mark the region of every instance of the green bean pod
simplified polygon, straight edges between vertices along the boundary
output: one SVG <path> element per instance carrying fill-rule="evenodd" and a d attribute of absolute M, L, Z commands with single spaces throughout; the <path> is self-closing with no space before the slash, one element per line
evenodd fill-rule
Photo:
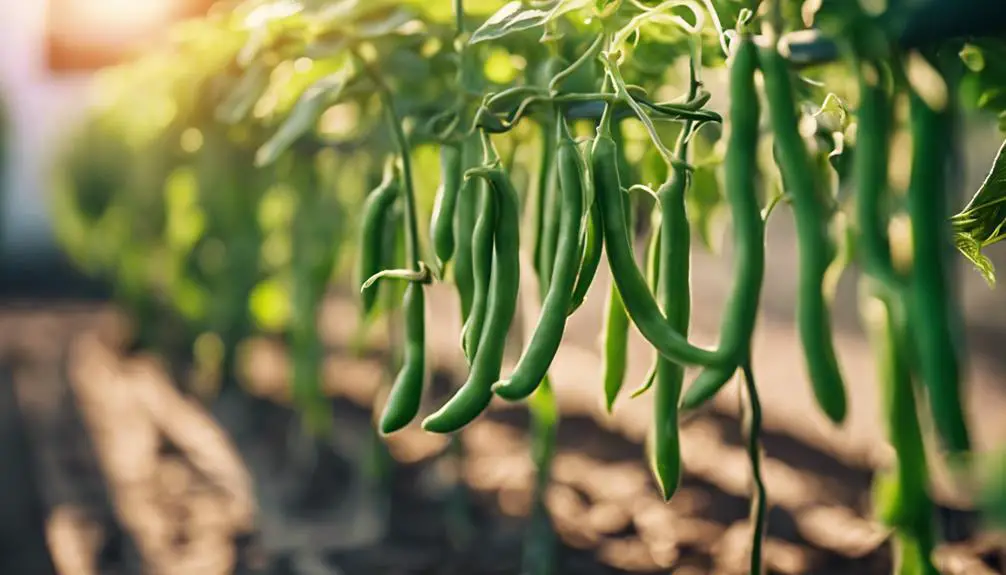
<path fill-rule="evenodd" d="M 449 433 L 458 430 L 476 418 L 490 403 L 492 396 L 492 385 L 499 379 L 507 336 L 515 314 L 520 280 L 519 257 L 519 198 L 506 173 L 501 168 L 475 168 L 466 173 L 466 178 L 485 178 L 493 195 L 497 196 L 499 207 L 499 217 L 494 239 L 493 264 L 485 323 L 468 379 L 459 391 L 439 410 L 424 420 L 423 429 L 435 433 Z"/>
<path fill-rule="evenodd" d="M 716 365 L 728 362 L 730 358 L 716 351 L 700 348 L 689 343 L 687 338 L 668 324 L 636 263 L 627 229 L 625 212 L 616 164 L 617 152 L 614 142 L 607 133 L 608 129 L 603 120 L 592 148 L 590 161 L 596 197 L 601 214 L 603 235 L 609 265 L 615 285 L 622 297 L 628 316 L 641 333 L 660 354 L 673 361 L 688 365 Z M 610 104 L 605 113 L 610 114 Z"/>
<path fill-rule="evenodd" d="M 479 216 L 474 229 L 472 243 L 472 267 L 474 282 L 471 308 L 467 320 L 464 324 L 461 333 L 462 349 L 470 366 L 476 355 L 486 317 L 491 281 L 493 257 L 493 240 L 498 222 L 497 203 L 496 194 L 485 186 L 476 186 L 470 190 L 479 193 Z"/>
<path fill-rule="evenodd" d="M 655 209 L 652 215 L 651 222 L 651 233 L 648 244 L 646 248 L 645 259 L 646 270 L 645 275 L 647 283 L 654 294 L 658 292 L 660 285 L 661 250 L 661 236 L 662 218 L 659 210 Z"/>
<path fill-rule="evenodd" d="M 661 215 L 659 209 L 654 209 L 651 215 L 651 232 L 644 256 L 646 282 L 654 294 L 660 294 L 660 273 Z M 655 352 L 651 365 L 641 385 L 630 394 L 630 398 L 636 398 L 648 392 L 655 383 L 657 370 L 662 356 Z M 658 303 L 661 298 L 657 297 Z"/>
<path fill-rule="evenodd" d="M 605 309 L 602 349 L 602 381 L 605 397 L 605 406 L 608 413 L 613 412 L 613 406 L 624 385 L 628 362 L 628 347 L 630 320 L 621 297 L 613 281 L 609 286 Z M 620 187 L 624 189 L 632 179 L 631 170 L 624 152 L 624 141 L 621 123 L 616 123 L 612 128 L 612 139 L 615 143 L 616 157 L 616 168 Z M 631 247 L 635 245 L 635 213 L 637 204 L 631 194 L 621 194 L 626 218 L 627 239 Z"/>
<path fill-rule="evenodd" d="M 667 322 L 673 329 L 687 337 L 690 319 L 690 230 L 685 207 L 685 193 L 687 186 L 687 173 L 682 169 L 676 168 L 669 179 L 658 190 L 661 212 L 659 281 Z M 681 465 L 678 406 L 684 379 L 684 366 L 658 356 L 655 373 L 654 426 L 651 454 L 651 466 L 665 501 L 670 500 L 680 481 Z M 687 147 L 682 133 L 678 148 L 678 160 L 687 160 Z"/>
<path fill-rule="evenodd" d="M 605 314 L 602 332 L 603 336 L 602 345 L 602 381 L 605 397 L 605 406 L 608 413 L 612 412 L 614 403 L 623 385 L 627 369 L 628 351 L 628 338 L 630 321 L 625 309 L 621 296 L 615 284 L 610 283 L 605 306 Z"/>
<path fill-rule="evenodd" d="M 908 292 L 913 337 L 920 376 L 928 391 L 930 408 L 937 431 L 947 449 L 952 453 L 970 452 L 970 439 L 963 407 L 960 387 L 963 332 L 960 316 L 951 285 L 953 248 L 947 216 L 947 158 L 952 134 L 950 109 L 933 110 L 914 92 L 910 99 L 910 121 L 912 136 L 911 174 L 907 195 L 907 206 L 913 232 L 912 241 L 913 263 Z"/>
<path fill-rule="evenodd" d="M 388 254 L 383 254 L 384 236 L 387 232 L 386 225 L 390 211 L 400 193 L 400 188 L 393 170 L 388 170 L 382 183 L 369 194 L 364 202 L 359 237 L 359 254 L 356 273 L 357 285 L 362 286 L 367 279 L 381 270 Z M 377 303 L 378 289 L 375 287 L 361 292 L 362 315 L 365 320 L 371 316 Z"/>
<path fill-rule="evenodd" d="M 875 487 L 875 507 L 878 519 L 888 526 L 909 529 L 918 525 L 924 514 L 932 513 L 931 504 L 927 494 L 928 468 L 920 424 L 916 412 L 917 403 L 913 388 L 910 364 L 907 354 L 908 342 L 903 307 L 894 296 L 879 296 L 865 280 L 861 285 L 862 302 L 861 311 L 871 346 L 875 353 L 879 384 L 883 390 L 881 406 L 885 415 L 887 434 L 896 456 L 896 464 L 889 474 L 879 475 Z"/>
<path fill-rule="evenodd" d="M 858 111 L 855 163 L 857 221 L 859 245 L 864 261 L 865 271 L 890 288 L 896 288 L 900 283 L 893 268 L 887 229 L 888 219 L 884 202 L 887 197 L 889 150 L 892 119 L 892 110 L 888 95 L 878 78 L 868 77 L 867 66 L 871 68 L 876 76 L 880 74 L 878 68 L 871 63 L 862 63 L 859 70 L 860 93 L 860 103 Z"/>
<path fill-rule="evenodd" d="M 570 308 L 566 315 L 573 314 L 583 303 L 595 276 L 602 256 L 603 246 L 603 225 L 600 209 L 592 194 L 586 196 L 591 199 L 583 245 L 582 255 L 575 285 L 571 299 Z"/>
<path fill-rule="evenodd" d="M 536 269 L 539 279 L 539 286 L 542 294 L 547 293 L 551 282 L 561 232 L 563 195 L 559 189 L 556 127 L 550 121 L 541 125 L 542 139 L 541 162 L 538 175 L 539 213 L 540 226 L 535 247 L 536 253 Z"/>
<path fill-rule="evenodd" d="M 430 226 L 431 239 L 432 247 L 441 267 L 445 266 L 452 258 L 455 248 L 454 228 L 456 207 L 462 182 L 463 164 L 463 151 L 460 146 L 451 144 L 443 144 L 440 149 L 440 185 L 436 193 Z"/>
<path fill-rule="evenodd" d="M 544 379 L 560 345 L 565 328 L 569 306 L 578 270 L 583 221 L 583 184 L 584 162 L 564 120 L 560 115 L 557 122 L 559 148 L 556 155 L 560 189 L 562 193 L 561 222 L 553 276 L 543 302 L 537 325 L 513 372 L 507 380 L 496 383 L 492 390 L 502 398 L 513 401 L 525 398 L 531 394 Z"/>
<path fill-rule="evenodd" d="M 732 358 L 729 364 L 704 369 L 693 382 L 682 398 L 682 409 L 694 409 L 711 398 L 732 378 L 738 367 L 744 364 L 749 357 L 751 342 L 755 327 L 765 268 L 764 225 L 758 201 L 756 187 L 758 179 L 757 156 L 760 110 L 753 76 L 758 66 L 758 51 L 750 36 L 742 35 L 730 66 L 730 132 L 725 160 L 725 194 L 732 214 L 735 251 L 734 261 L 735 275 L 734 284 L 721 326 L 720 351 Z"/>
<path fill-rule="evenodd" d="M 409 282 L 403 300 L 406 339 L 405 343 L 403 364 L 390 391 L 380 419 L 380 429 L 382 434 L 390 434 L 407 426 L 416 416 L 420 408 L 425 374 L 425 302 L 423 286 L 420 282 Z"/>
<path fill-rule="evenodd" d="M 844 421 L 847 410 L 846 391 L 831 339 L 830 312 L 823 289 L 824 277 L 834 255 L 827 231 L 828 209 L 815 180 L 809 155 L 798 129 L 799 122 L 787 63 L 774 46 L 761 51 L 761 62 L 771 124 L 778 152 L 777 159 L 786 189 L 792 199 L 799 249 L 799 287 L 797 299 L 797 323 L 810 381 L 819 407 L 835 424 Z"/>
<path fill-rule="evenodd" d="M 456 240 L 456 249 L 453 260 L 453 276 L 460 303 L 462 322 L 467 322 L 471 312 L 475 280 L 473 273 L 473 239 L 477 218 L 481 191 L 485 186 L 483 181 L 479 179 L 462 181 L 455 211 L 454 223 L 455 225 L 454 236 Z M 475 165 L 481 158 L 481 143 L 477 134 L 465 140 L 462 145 L 462 158 L 464 168 Z"/>

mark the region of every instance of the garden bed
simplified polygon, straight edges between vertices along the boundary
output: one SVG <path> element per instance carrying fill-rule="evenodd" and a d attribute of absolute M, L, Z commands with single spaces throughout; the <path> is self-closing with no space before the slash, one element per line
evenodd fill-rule
<path fill-rule="evenodd" d="M 148 357 L 124 358 L 122 325 L 107 307 L 90 305 L 10 309 L 0 316 L 3 354 L 13 371 L 40 480 L 53 556 L 66 573 L 133 573 L 143 564 L 150 573 L 375 574 L 518 573 L 533 475 L 525 440 L 526 415 L 520 406 L 498 406 L 460 435 L 464 453 L 459 466 L 445 439 L 411 428 L 391 439 L 389 452 L 399 460 L 383 487 L 368 470 L 373 454 L 369 404 L 385 376 L 379 351 L 360 358 L 333 344 L 326 366 L 326 388 L 332 398 L 336 424 L 331 440 L 318 443 L 299 438 L 274 376 L 282 373 L 282 349 L 266 342 L 255 348 L 256 398 L 244 397 L 233 406 L 217 402 L 215 420 L 195 402 L 181 397 L 160 363 Z M 682 435 L 686 475 L 672 503 L 662 503 L 644 465 L 643 446 L 623 430 L 572 405 L 561 425 L 553 482 L 545 496 L 560 543 L 557 573 L 742 573 L 747 543 L 747 468 L 736 419 L 710 411 L 688 421 Z M 890 573 L 885 534 L 867 519 L 870 470 L 840 460 L 787 434 L 772 432 L 765 436 L 765 472 L 772 503 L 765 557 L 771 573 Z M 943 548 L 940 555 L 946 573 L 995 573 L 1004 570 L 1001 553 L 986 536 L 976 536 Z M 943 526 L 954 529 L 973 520 L 967 513 L 946 511 Z M 444 394 L 451 385 L 450 372 L 435 373 L 435 393 Z M 450 510 L 459 502 L 471 504 L 466 514 Z"/>

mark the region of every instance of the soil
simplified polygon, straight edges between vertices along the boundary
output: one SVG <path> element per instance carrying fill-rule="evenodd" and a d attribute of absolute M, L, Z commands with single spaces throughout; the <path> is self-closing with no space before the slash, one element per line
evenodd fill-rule
<path fill-rule="evenodd" d="M 371 432 L 371 405 L 388 377 L 378 336 L 373 352 L 354 354 L 339 333 L 329 333 L 325 377 L 335 425 L 322 441 L 306 437 L 285 402 L 283 346 L 268 340 L 249 343 L 245 368 L 247 393 L 227 391 L 208 405 L 180 392 L 180 380 L 197 381 L 185 369 L 149 355 L 127 353 L 127 326 L 111 307 L 96 303 L 8 306 L 0 315 L 0 353 L 8 375 L 2 385 L 16 391 L 31 477 L 21 483 L 17 499 L 30 502 L 22 516 L 41 518 L 53 563 L 58 573 L 81 575 L 104 573 L 314 575 L 519 574 L 535 473 L 527 449 L 527 414 L 520 405 L 497 405 L 460 435 L 457 443 L 410 428 L 390 438 L 385 451 Z M 564 411 L 553 475 L 544 499 L 559 542 L 555 573 L 593 575 L 624 573 L 746 573 L 748 471 L 737 418 L 711 410 L 686 422 L 682 438 L 686 472 L 678 492 L 668 505 L 659 498 L 647 471 L 639 431 L 581 407 L 560 389 Z M 765 550 L 769 574 L 885 574 L 891 571 L 887 534 L 868 518 L 871 468 L 839 458 L 788 433 L 771 430 L 764 435 L 766 479 L 772 504 Z M 1004 573 L 1002 541 L 975 529 L 975 516 L 961 509 L 941 507 L 940 523 L 949 541 L 937 554 L 943 573 Z M 437 405 L 458 380 L 453 370 L 440 366 L 434 374 L 430 406 Z M 3 568 L 3 574 L 44 575 L 44 562 Z M 6 538 L 40 539 L 27 523 Z M 326 311 L 337 320 L 343 310 L 337 298 Z"/>

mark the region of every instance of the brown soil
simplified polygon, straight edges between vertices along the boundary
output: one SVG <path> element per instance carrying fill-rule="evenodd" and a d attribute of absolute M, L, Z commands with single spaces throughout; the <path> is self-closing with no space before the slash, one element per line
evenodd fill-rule
<path fill-rule="evenodd" d="M 60 574 L 83 575 L 103 573 L 204 574 L 520 574 L 522 539 L 526 531 L 534 472 L 527 450 L 525 410 L 519 406 L 498 405 L 460 435 L 460 450 L 451 451 L 447 440 L 410 428 L 388 441 L 393 460 L 383 460 L 370 430 L 370 406 L 387 378 L 380 352 L 362 358 L 347 351 L 343 333 L 328 334 L 330 352 L 324 369 L 335 421 L 331 435 L 318 442 L 301 435 L 283 394 L 283 349 L 269 341 L 250 346 L 246 368 L 254 395 L 225 395 L 209 409 L 177 391 L 176 378 L 155 358 L 124 353 L 125 330 L 119 318 L 104 306 L 46 306 L 0 312 L 0 350 L 22 414 L 52 558 Z M 686 473 L 678 493 L 668 505 L 660 500 L 645 466 L 638 424 L 605 418 L 560 389 L 564 410 L 552 483 L 544 497 L 560 543 L 556 573 L 592 575 L 623 573 L 746 573 L 748 468 L 736 418 L 709 410 L 687 422 L 682 435 Z M 770 574 L 889 574 L 887 534 L 868 519 L 870 468 L 838 457 L 775 428 L 764 435 L 766 477 L 772 505 L 765 551 Z M 940 548 L 939 562 L 944 573 L 1004 573 L 1003 546 L 990 536 L 975 533 L 973 514 L 943 507 L 939 522 L 952 543 Z M 436 405 L 457 379 L 447 368 L 436 372 L 430 406 Z M 635 414 L 628 399 L 622 413 Z M 9 572 L 35 575 L 35 569 Z"/>

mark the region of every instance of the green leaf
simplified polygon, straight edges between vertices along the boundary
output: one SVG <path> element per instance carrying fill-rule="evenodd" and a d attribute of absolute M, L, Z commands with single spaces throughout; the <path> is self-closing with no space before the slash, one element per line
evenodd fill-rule
<path fill-rule="evenodd" d="M 256 153 L 255 164 L 260 167 L 273 163 L 295 142 L 307 132 L 314 129 L 321 114 L 327 107 L 337 102 L 350 78 L 352 67 L 347 65 L 338 71 L 319 80 L 310 86 L 300 97 L 289 115 L 276 132 Z"/>
<path fill-rule="evenodd" d="M 215 112 L 217 120 L 223 123 L 233 125 L 243 121 L 270 84 L 270 70 L 261 61 L 256 61 L 244 73 L 224 100 L 218 106 Z"/>
<path fill-rule="evenodd" d="M 848 112 L 848 108 L 844 101 L 836 94 L 829 92 L 822 103 L 820 109 L 814 115 L 818 122 L 833 131 L 844 131 L 849 125 L 850 116 Z"/>
<path fill-rule="evenodd" d="M 508 35 L 542 26 L 556 19 L 569 12 L 583 8 L 590 4 L 590 0 L 557 0 L 534 7 L 525 6 L 520 0 L 514 0 L 501 8 L 470 36 L 469 44 L 475 44 L 504 37 Z"/>
<path fill-rule="evenodd" d="M 951 218 L 956 232 L 965 233 L 973 237 L 984 245 L 996 241 L 1006 223 L 1006 140 L 1000 147 L 990 170 L 978 191 L 962 211 Z"/>
<path fill-rule="evenodd" d="M 993 87 L 982 92 L 978 98 L 977 105 L 980 108 L 1001 108 L 1006 107 L 1006 90 L 1001 87 Z"/>
<path fill-rule="evenodd" d="M 406 25 L 417 21 L 416 15 L 413 11 L 405 9 L 396 9 L 383 18 L 371 21 L 365 21 L 357 23 L 353 29 L 353 36 L 359 39 L 372 39 L 386 36 L 396 33 L 406 33 L 408 29 Z M 419 27 L 415 29 L 418 31 L 423 27 Z"/>
<path fill-rule="evenodd" d="M 958 54 L 968 69 L 974 72 L 981 72 L 985 66 L 985 58 L 983 53 L 980 48 L 972 44 L 965 44 Z"/>
<path fill-rule="evenodd" d="M 994 265 L 985 255 L 981 253 L 981 245 L 976 239 L 965 233 L 956 233 L 954 239 L 955 244 L 957 248 L 975 267 L 982 275 L 990 287 L 995 287 Z"/>
<path fill-rule="evenodd" d="M 974 264 L 990 284 L 995 285 L 994 269 L 990 260 L 982 254 L 981 249 L 1006 238 L 1006 141 L 1003 141 L 990 170 L 978 191 L 963 210 L 950 219 L 955 235 L 955 243 L 959 251 Z"/>

